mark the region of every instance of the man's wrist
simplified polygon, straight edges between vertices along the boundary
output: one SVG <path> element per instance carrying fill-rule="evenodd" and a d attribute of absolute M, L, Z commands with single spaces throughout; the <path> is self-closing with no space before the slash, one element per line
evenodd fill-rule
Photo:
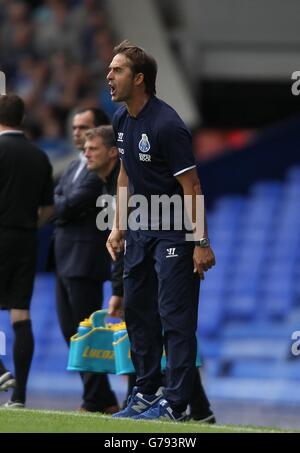
<path fill-rule="evenodd" d="M 113 290 L 112 297 L 116 297 L 122 299 L 123 297 L 123 290 L 122 288 L 118 289 L 116 288 Z"/>
<path fill-rule="evenodd" d="M 202 248 L 206 248 L 210 247 L 210 241 L 209 239 L 204 237 L 204 238 L 199 239 L 198 241 L 194 241 L 194 245 L 197 246 L 201 247 Z"/>
<path fill-rule="evenodd" d="M 124 230 L 119 229 L 118 227 L 114 227 L 113 229 L 112 227 L 111 233 L 115 233 L 119 234 L 124 235 Z"/>

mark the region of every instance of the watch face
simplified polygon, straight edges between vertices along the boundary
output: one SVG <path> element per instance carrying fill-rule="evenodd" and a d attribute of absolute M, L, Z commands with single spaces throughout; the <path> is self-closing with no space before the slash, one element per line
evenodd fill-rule
<path fill-rule="evenodd" d="M 204 238 L 200 240 L 200 246 L 203 247 L 208 247 L 209 245 L 210 244 L 208 239 Z"/>

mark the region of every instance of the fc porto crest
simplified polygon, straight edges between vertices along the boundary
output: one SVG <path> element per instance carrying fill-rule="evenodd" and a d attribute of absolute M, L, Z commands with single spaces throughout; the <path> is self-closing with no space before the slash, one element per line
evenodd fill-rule
<path fill-rule="evenodd" d="M 139 143 L 139 150 L 144 153 L 147 153 L 150 149 L 150 143 L 146 134 L 142 134 L 142 137 Z"/>

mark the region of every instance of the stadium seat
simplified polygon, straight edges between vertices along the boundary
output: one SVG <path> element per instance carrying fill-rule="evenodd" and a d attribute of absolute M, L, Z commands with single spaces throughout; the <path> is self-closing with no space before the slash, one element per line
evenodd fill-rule
<path fill-rule="evenodd" d="M 213 359 L 220 360 L 221 352 L 221 347 L 222 341 L 218 339 L 207 338 L 202 335 L 202 332 L 200 328 L 199 335 L 199 342 L 201 353 L 204 359 L 204 364 L 207 359 Z"/>
<path fill-rule="evenodd" d="M 240 378 L 268 379 L 275 379 L 296 380 L 300 380 L 300 368 L 298 363 L 288 363 L 284 361 L 277 363 L 272 362 L 272 364 L 264 360 L 238 360 L 233 363 L 230 369 L 230 376 Z"/>
<path fill-rule="evenodd" d="M 213 336 L 216 337 L 221 333 L 223 317 L 224 309 L 224 304 L 225 302 L 222 297 L 221 292 L 213 292 L 203 291 L 200 296 L 199 312 L 198 323 L 198 331 L 203 335 L 207 337 Z"/>
<path fill-rule="evenodd" d="M 290 168 L 287 173 L 287 180 L 290 181 L 298 181 L 300 184 L 300 166 L 297 166 Z"/>
<path fill-rule="evenodd" d="M 289 346 L 285 339 L 261 339 L 249 338 L 247 339 L 239 339 L 239 341 L 233 340 L 223 340 L 221 347 L 220 356 L 224 362 L 233 362 L 242 359 L 260 359 L 274 361 L 279 361 L 286 360 Z"/>
<path fill-rule="evenodd" d="M 261 312 L 269 319 L 280 319 L 284 320 L 290 311 L 293 306 L 295 297 L 293 292 L 284 290 L 284 289 L 270 291 L 262 296 L 263 303 L 261 307 Z"/>
<path fill-rule="evenodd" d="M 258 307 L 258 303 L 257 294 L 254 288 L 248 289 L 237 289 L 239 290 L 229 292 L 228 294 L 226 306 L 225 317 L 228 320 L 236 319 L 241 320 L 253 320 L 256 314 Z"/>
<path fill-rule="evenodd" d="M 282 339 L 282 340 L 290 338 L 291 332 L 295 331 L 300 327 L 296 321 L 292 322 L 284 321 L 286 322 L 275 322 L 271 320 L 259 320 L 255 320 L 247 323 L 243 322 L 237 322 L 231 321 L 226 323 L 222 330 L 222 339 L 233 339 L 237 340 L 242 339 L 247 339 L 251 338 L 256 339 L 260 338 L 263 339 Z"/>
<path fill-rule="evenodd" d="M 265 181 L 257 183 L 252 187 L 251 191 L 251 195 L 257 197 L 270 197 L 274 196 L 277 197 L 281 195 L 283 189 L 282 184 L 281 182 L 277 181 Z"/>

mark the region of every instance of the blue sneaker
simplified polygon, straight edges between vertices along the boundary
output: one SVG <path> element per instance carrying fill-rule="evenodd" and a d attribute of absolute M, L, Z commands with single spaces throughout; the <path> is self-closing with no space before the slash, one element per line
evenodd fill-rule
<path fill-rule="evenodd" d="M 172 409 L 169 403 L 165 398 L 161 398 L 157 403 L 147 410 L 138 415 L 134 416 L 133 419 L 145 420 L 162 419 L 174 421 L 179 422 L 188 420 L 188 417 L 185 411 L 181 413 L 176 411 Z"/>
<path fill-rule="evenodd" d="M 131 396 L 129 396 L 126 408 L 112 415 L 112 417 L 117 418 L 131 418 L 140 414 L 148 410 L 159 401 L 162 397 L 163 392 L 163 387 L 160 387 L 154 395 L 146 395 L 138 392 L 138 388 L 134 386 L 133 391 Z"/>

